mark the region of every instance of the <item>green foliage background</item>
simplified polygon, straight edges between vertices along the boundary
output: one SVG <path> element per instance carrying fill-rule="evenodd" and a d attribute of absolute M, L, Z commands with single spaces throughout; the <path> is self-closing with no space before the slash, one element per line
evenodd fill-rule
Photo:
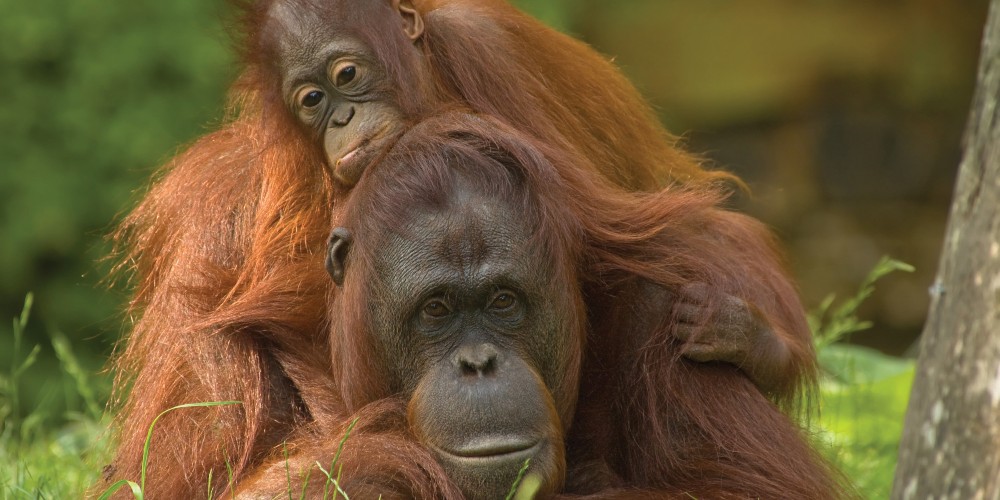
<path fill-rule="evenodd" d="M 0 0 L 0 90 L 4 97 L 0 112 L 0 225 L 0 317 L 15 316 L 27 292 L 34 291 L 37 298 L 35 317 L 44 327 L 33 330 L 34 339 L 59 329 L 72 339 L 88 370 L 99 370 L 121 330 L 124 293 L 107 288 L 109 246 L 103 237 L 112 230 L 117 216 L 127 210 L 156 166 L 187 142 L 208 129 L 221 113 L 225 90 L 234 72 L 231 49 L 222 27 L 224 7 L 221 1 L 182 0 L 169 2 L 110 2 L 99 0 L 34 0 L 26 2 Z M 53 356 L 46 356 L 26 374 L 26 409 L 44 403 L 62 407 L 52 382 Z M 0 326 L 0 367 L 9 362 L 12 338 L 9 326 Z"/>

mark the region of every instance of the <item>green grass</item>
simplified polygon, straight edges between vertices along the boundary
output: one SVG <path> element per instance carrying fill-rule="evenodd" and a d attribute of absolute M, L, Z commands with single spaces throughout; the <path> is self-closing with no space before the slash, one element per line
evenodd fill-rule
<path fill-rule="evenodd" d="M 855 367 L 862 379 L 848 382 L 826 379 L 821 382 L 821 415 L 816 425 L 824 454 L 854 483 L 865 498 L 882 499 L 890 496 L 904 416 L 914 373 L 914 363 L 891 358 L 876 360 L 880 365 L 868 373 L 887 371 L 886 367 L 891 365 L 895 373 L 870 379 L 864 374 L 872 367 L 865 367 L 866 361 L 885 356 L 859 348 L 852 348 L 843 353 L 846 365 L 852 363 L 851 359 L 857 360 Z"/>
<path fill-rule="evenodd" d="M 34 346 L 24 353 L 22 343 L 34 297 L 28 294 L 21 315 L 13 321 L 13 357 L 9 367 L 0 373 L 0 498 L 76 498 L 96 481 L 110 453 L 106 434 L 107 424 L 102 418 L 102 405 L 105 395 L 100 395 L 93 389 L 104 385 L 97 382 L 82 369 L 67 339 L 58 333 L 51 336 L 52 346 L 59 360 L 66 388 L 76 392 L 76 407 L 65 414 L 54 417 L 40 407 L 24 412 L 20 405 L 24 374 L 37 362 L 41 346 Z"/>
<path fill-rule="evenodd" d="M 833 298 L 828 298 L 810 316 L 810 325 L 816 335 L 818 353 L 823 372 L 820 387 L 820 414 L 811 427 L 821 451 L 851 479 L 865 498 L 887 498 L 890 492 L 903 420 L 914 372 L 913 361 L 884 355 L 872 349 L 840 343 L 848 335 L 870 328 L 871 324 L 857 318 L 857 308 L 874 290 L 874 284 L 880 277 L 897 270 L 911 270 L 908 265 L 889 259 L 882 259 L 856 293 L 835 307 Z M 49 415 L 42 407 L 25 412 L 19 405 L 24 373 L 37 361 L 41 351 L 38 345 L 28 349 L 21 345 L 28 322 L 32 299 L 29 294 L 21 315 L 14 320 L 14 357 L 10 367 L 0 367 L 0 498 L 76 498 L 97 481 L 110 456 L 107 419 L 100 412 L 107 395 L 99 379 L 81 368 L 67 339 L 58 333 L 49 336 L 63 373 L 64 391 L 74 392 L 72 409 L 64 415 Z M 339 456 L 354 424 L 347 430 L 329 467 L 315 464 L 325 479 L 329 496 L 347 498 L 347 493 L 340 488 Z M 526 499 L 538 488 L 537 478 L 529 474 L 514 484 L 507 498 Z M 136 498 L 141 498 L 145 475 L 144 467 L 141 478 L 120 478 L 106 493 L 128 486 Z M 193 406 L 213 406 L 238 402 L 210 402 L 182 405 L 166 411 Z M 289 474 L 289 498 L 300 497 L 293 484 Z M 147 440 L 146 459 L 150 452 Z"/>
<path fill-rule="evenodd" d="M 241 404 L 239 401 L 221 401 L 217 402 L 205 402 L 181 404 L 167 409 L 163 411 L 155 417 L 149 427 L 143 449 L 143 456 L 142 460 L 140 478 L 138 484 L 134 480 L 124 479 L 119 479 L 112 484 L 100 495 L 99 499 L 104 500 L 108 498 L 120 488 L 128 486 L 136 499 L 141 500 L 144 498 L 143 492 L 146 479 L 146 474 L 150 451 L 150 446 L 154 429 L 159 419 L 168 413 L 178 410 L 188 408 L 208 407 Z M 209 496 L 211 496 L 211 490 L 208 490 Z M 211 486 L 211 479 L 209 483 Z"/>

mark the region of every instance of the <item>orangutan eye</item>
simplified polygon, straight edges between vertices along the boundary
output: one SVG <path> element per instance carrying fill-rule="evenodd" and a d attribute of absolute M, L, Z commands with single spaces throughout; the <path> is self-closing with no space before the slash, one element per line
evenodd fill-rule
<path fill-rule="evenodd" d="M 337 87 L 342 87 L 354 81 L 358 72 L 357 67 L 353 64 L 348 63 L 339 67 L 336 71 L 335 80 L 334 82 Z"/>
<path fill-rule="evenodd" d="M 505 292 L 501 292 L 500 294 L 496 295 L 490 305 L 490 308 L 496 310 L 507 310 L 513 307 L 516 303 L 516 299 L 511 293 Z"/>
<path fill-rule="evenodd" d="M 325 97 L 324 92 L 313 87 L 308 87 L 299 91 L 298 96 L 298 101 L 301 106 L 306 109 L 311 109 L 321 104 Z"/>
<path fill-rule="evenodd" d="M 428 317 L 438 319 L 446 316 L 450 313 L 450 309 L 442 301 L 434 299 L 423 305 L 422 314 Z"/>

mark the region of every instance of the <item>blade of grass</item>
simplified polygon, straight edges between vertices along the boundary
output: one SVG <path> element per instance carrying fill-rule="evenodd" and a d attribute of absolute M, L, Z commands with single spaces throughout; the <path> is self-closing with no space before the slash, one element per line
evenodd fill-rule
<path fill-rule="evenodd" d="M 886 275 L 896 271 L 912 272 L 914 267 L 906 263 L 891 258 L 887 256 L 883 256 L 863 281 L 855 295 L 849 298 L 837 307 L 831 310 L 833 297 L 829 296 L 823 301 L 818 309 L 811 312 L 809 322 L 814 331 L 815 347 L 820 350 L 852 333 L 870 328 L 872 322 L 859 320 L 855 313 L 860 306 L 875 290 L 874 283 Z"/>
<path fill-rule="evenodd" d="M 336 466 L 342 453 L 344 446 L 354 427 L 356 426 L 358 419 L 354 418 L 348 426 L 338 446 L 336 454 L 331 463 L 330 470 L 332 472 Z M 328 488 L 332 481 L 336 486 L 336 488 L 333 499 L 336 500 L 338 492 L 343 493 L 339 486 L 340 473 L 339 470 L 337 480 L 333 480 L 331 474 L 327 474 L 327 481 L 324 487 L 324 494 L 323 496 L 325 499 L 328 493 Z M 344 494 L 346 500 L 347 496 L 348 495 Z"/>
<path fill-rule="evenodd" d="M 342 494 L 346 500 L 350 500 L 345 491 L 341 488 L 339 482 L 342 470 L 342 463 L 338 470 L 337 478 L 332 477 L 332 473 L 323 468 L 322 464 L 318 461 L 314 462 L 317 467 L 327 478 L 327 482 L 324 486 L 324 492 L 322 498 L 326 500 L 329 493 L 328 488 L 331 483 L 335 489 L 335 496 L 330 500 L 335 500 L 337 496 Z"/>
<path fill-rule="evenodd" d="M 112 496 L 119 488 L 125 485 L 128 485 L 132 492 L 135 499 L 140 500 L 144 499 L 143 492 L 140 486 L 133 481 L 125 480 L 124 479 L 116 482 L 111 485 L 103 492 L 99 498 L 99 500 L 106 500 Z"/>
<path fill-rule="evenodd" d="M 19 442 L 23 434 L 21 417 L 19 392 L 20 386 L 20 376 L 35 362 L 40 351 L 40 346 L 36 345 L 23 361 L 19 363 L 21 345 L 25 329 L 27 325 L 33 303 L 33 294 L 29 292 L 26 296 L 20 316 L 13 319 L 13 346 L 11 366 L 7 383 L 8 401 L 8 423 L 5 430 L 9 430 L 11 436 Z"/>
<path fill-rule="evenodd" d="M 227 469 L 228 483 L 227 487 L 231 494 L 232 499 L 235 500 L 235 489 L 233 486 L 233 471 L 232 466 L 228 457 L 228 451 L 227 456 L 225 463 Z"/>
<path fill-rule="evenodd" d="M 305 499 L 311 473 L 311 467 L 306 472 L 303 481 L 303 486 L 300 495 L 299 499 Z"/>
<path fill-rule="evenodd" d="M 510 492 L 506 495 L 505 500 L 512 500 L 517 492 L 519 487 L 526 472 L 530 465 L 531 459 L 527 458 L 519 471 L 515 480 L 511 487 Z"/>
<path fill-rule="evenodd" d="M 206 498 L 208 499 L 212 499 L 213 497 L 212 492 L 213 494 L 213 481 L 212 481 L 214 469 L 210 469 L 209 472 L 208 479 L 207 494 Z"/>
<path fill-rule="evenodd" d="M 140 488 L 144 490 L 150 447 L 154 428 L 159 419 L 166 414 L 178 409 L 198 407 L 210 407 L 241 404 L 243 403 L 239 401 L 219 401 L 213 402 L 190 403 L 178 405 L 167 409 L 160 413 L 152 422 L 149 427 L 143 450 L 143 456 L 141 466 L 141 471 Z"/>
<path fill-rule="evenodd" d="M 18 323 L 21 329 L 23 329 L 26 327 L 30 313 L 33 303 L 33 292 L 26 293 L 24 305 L 21 312 Z"/>
<path fill-rule="evenodd" d="M 101 409 L 96 395 L 92 387 L 93 386 L 86 371 L 81 366 L 73 352 L 69 341 L 63 334 L 56 332 L 51 335 L 51 343 L 60 362 L 64 371 L 71 376 L 75 383 L 77 391 L 83 399 L 88 411 L 89 416 L 95 419 L 99 419 L 101 415 Z"/>

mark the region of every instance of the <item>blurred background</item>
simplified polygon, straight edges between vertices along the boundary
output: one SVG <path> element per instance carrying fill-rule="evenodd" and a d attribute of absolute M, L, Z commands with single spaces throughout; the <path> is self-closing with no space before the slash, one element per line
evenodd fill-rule
<path fill-rule="evenodd" d="M 667 126 L 714 166 L 739 173 L 753 189 L 741 207 L 772 225 L 785 243 L 807 307 L 815 307 L 827 294 L 851 295 L 882 254 L 914 264 L 916 272 L 888 276 L 860 312 L 876 326 L 852 340 L 898 356 L 909 351 L 921 329 L 936 268 L 975 75 L 978 47 L 987 4 L 986 0 L 758 0 L 754 2 L 669 0 L 523 0 L 516 3 L 554 26 L 593 45 L 614 60 L 654 104 Z M 20 313 L 26 293 L 34 292 L 35 306 L 24 344 L 43 346 L 37 362 L 23 376 L 22 411 L 48 404 L 55 416 L 74 404 L 75 392 L 65 391 L 48 338 L 60 331 L 71 342 L 85 371 L 99 371 L 123 331 L 125 290 L 106 281 L 111 267 L 105 236 L 140 196 L 155 168 L 220 121 L 227 86 L 237 72 L 225 26 L 228 12 L 222 0 L 176 0 L 169 2 L 108 2 L 104 0 L 0 0 L 0 230 L 0 367 L 8 367 L 14 354 L 10 319 Z"/>

